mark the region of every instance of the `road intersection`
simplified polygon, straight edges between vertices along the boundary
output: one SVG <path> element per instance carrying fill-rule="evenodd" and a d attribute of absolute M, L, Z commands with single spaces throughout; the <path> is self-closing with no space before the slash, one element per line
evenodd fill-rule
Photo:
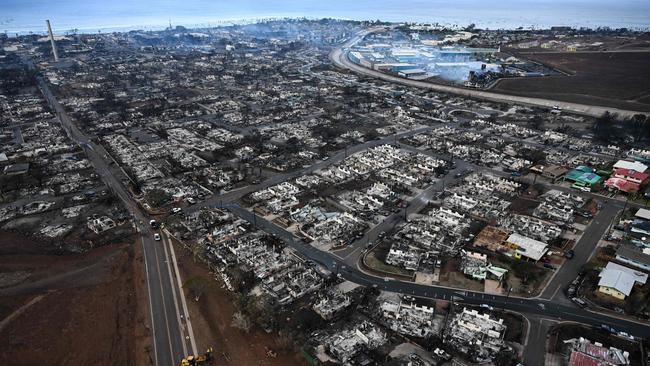
<path fill-rule="evenodd" d="M 37 76 L 37 83 L 42 93 L 56 115 L 68 137 L 82 148 L 99 176 L 106 185 L 122 202 L 124 206 L 131 215 L 140 234 L 146 273 L 154 353 L 154 361 L 156 366 L 169 365 L 175 365 L 191 351 L 196 353 L 196 347 L 190 325 L 186 326 L 189 321 L 188 316 L 181 317 L 184 303 L 179 304 L 179 299 L 184 299 L 183 292 L 178 281 L 177 272 L 172 272 L 168 250 L 173 250 L 169 241 L 165 240 L 160 243 L 153 239 L 154 230 L 148 224 L 150 217 L 140 206 L 124 186 L 105 159 L 108 155 L 101 145 L 96 144 L 74 125 L 62 106 L 58 102 L 45 81 L 41 76 Z"/>
<path fill-rule="evenodd" d="M 441 286 L 427 285 L 378 276 L 365 272 L 358 263 L 365 250 L 364 244 L 376 240 L 378 234 L 397 224 L 403 217 L 421 210 L 431 199 L 433 194 L 442 190 L 445 184 L 449 185 L 455 182 L 454 174 L 471 167 L 481 171 L 488 170 L 462 161 L 445 178 L 429 186 L 410 201 L 408 206 L 390 216 L 349 247 L 335 254 L 319 250 L 295 238 L 293 234 L 241 207 L 236 203 L 245 195 L 303 175 L 311 173 L 342 161 L 347 156 L 374 146 L 396 142 L 401 138 L 432 130 L 434 127 L 422 127 L 350 147 L 310 166 L 291 173 L 276 175 L 260 183 L 213 196 L 202 202 L 187 208 L 189 213 L 208 207 L 224 207 L 240 217 L 257 225 L 260 229 L 277 236 L 303 256 L 319 263 L 349 281 L 387 291 L 427 298 L 447 300 L 472 305 L 485 304 L 521 313 L 540 322 L 571 321 L 596 326 L 606 324 L 633 335 L 643 336 L 650 332 L 648 324 L 582 309 L 569 302 L 560 301 L 562 287 L 575 278 L 580 267 L 589 257 L 608 225 L 591 225 L 576 245 L 574 260 L 561 267 L 538 298 L 510 297 Z M 148 224 L 149 216 L 127 190 L 105 159 L 108 155 L 101 145 L 95 143 L 74 125 L 54 96 L 43 78 L 37 76 L 38 85 L 46 99 L 52 107 L 69 137 L 83 148 L 95 169 L 106 185 L 123 203 L 134 219 L 141 239 L 145 264 L 156 365 L 174 365 L 184 356 L 191 353 L 196 354 L 196 343 L 193 336 L 173 248 L 167 235 L 163 235 L 160 243 L 153 240 L 154 231 Z M 442 91 L 483 99 L 552 107 L 559 102 L 509 96 L 472 90 L 439 86 Z M 362 73 L 397 83 L 420 87 L 408 80 L 374 72 L 351 63 L 342 48 L 337 48 L 330 56 L 335 64 Z M 622 207 L 622 201 L 607 199 L 604 207 L 594 219 L 594 223 L 609 223 Z M 562 108 L 579 113 L 597 115 L 603 113 L 598 107 L 567 104 Z M 343 46 L 348 47 L 358 41 L 364 34 L 359 34 Z M 540 338 L 541 331 L 535 329 L 536 338 Z M 418 150 L 401 144 L 402 148 Z"/>

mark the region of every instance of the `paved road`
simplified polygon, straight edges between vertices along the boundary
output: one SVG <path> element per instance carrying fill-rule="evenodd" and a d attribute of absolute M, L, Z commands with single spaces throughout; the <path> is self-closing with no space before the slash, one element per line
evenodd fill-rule
<path fill-rule="evenodd" d="M 350 48 L 374 30 L 365 30 L 353 37 L 340 47 L 333 50 L 329 55 L 332 62 L 339 67 L 351 70 L 357 73 L 395 83 L 414 87 L 427 89 L 447 93 L 496 102 L 515 103 L 519 104 L 549 108 L 558 107 L 565 111 L 592 116 L 599 116 L 607 111 L 627 117 L 631 117 L 635 114 L 645 114 L 645 112 L 627 110 L 575 103 L 566 102 L 548 99 L 529 97 L 509 95 L 492 92 L 432 83 L 402 78 L 374 70 L 355 64 L 348 59 L 347 48 Z"/>
<path fill-rule="evenodd" d="M 563 289 L 577 277 L 582 265 L 588 261 L 595 249 L 598 243 L 607 230 L 609 225 L 621 209 L 618 205 L 612 204 L 606 204 L 593 219 L 586 229 L 574 248 L 575 255 L 571 260 L 567 260 L 557 271 L 540 296 L 546 299 L 552 299 L 559 301 L 566 299 L 563 293 Z"/>
<path fill-rule="evenodd" d="M 351 266 L 341 259 L 328 252 L 321 251 L 308 244 L 294 238 L 293 234 L 281 227 L 260 217 L 236 204 L 228 204 L 225 208 L 247 221 L 256 224 L 258 228 L 272 234 L 276 235 L 302 255 L 319 263 L 348 280 L 364 286 L 377 288 L 382 290 L 432 299 L 453 300 L 459 303 L 475 305 L 486 304 L 525 314 L 530 314 L 555 320 L 572 321 L 598 327 L 602 324 L 607 324 L 636 336 L 645 337 L 650 331 L 650 324 L 631 321 L 593 312 L 572 306 L 557 304 L 545 299 L 534 299 L 502 296 L 439 286 L 427 285 L 379 277 L 363 272 L 356 266 Z"/>
<path fill-rule="evenodd" d="M 388 217 L 384 222 L 371 230 L 368 236 L 356 242 L 349 248 L 335 254 L 321 251 L 294 238 L 291 233 L 239 206 L 231 203 L 225 207 L 249 222 L 256 223 L 260 229 L 276 235 L 305 256 L 326 266 L 330 269 L 341 273 L 344 278 L 366 286 L 372 286 L 391 291 L 436 299 L 450 300 L 453 296 L 458 301 L 470 304 L 486 303 L 496 307 L 503 307 L 509 310 L 520 312 L 528 316 L 544 317 L 558 321 L 572 321 L 597 326 L 601 324 L 608 324 L 620 330 L 624 330 L 631 334 L 644 335 L 650 330 L 649 325 L 592 312 L 578 307 L 571 303 L 565 305 L 558 303 L 552 298 L 520 298 L 512 296 L 506 303 L 506 296 L 493 295 L 438 286 L 431 286 L 378 277 L 363 272 L 357 267 L 358 259 L 362 255 L 366 242 L 375 239 L 377 234 L 389 228 L 404 216 L 404 210 Z M 597 241 L 603 234 L 607 226 L 600 223 L 608 223 L 624 203 L 611 199 L 601 198 L 605 203 L 605 207 L 594 219 L 594 223 L 579 242 L 576 248 L 576 257 L 564 270 L 560 270 L 551 283 L 558 284 L 568 278 L 572 280 L 580 266 L 590 255 Z M 425 190 L 413 200 L 407 208 L 409 213 L 420 209 L 428 200 L 434 192 L 440 189 L 442 180 Z M 476 166 L 456 159 L 457 167 L 444 179 L 449 184 L 453 184 L 452 173 L 470 168 L 480 171 L 491 169 Z M 404 148 L 438 157 L 435 153 L 420 150 L 400 144 Z M 528 351 L 528 357 L 538 352 Z M 508 174 L 503 172 L 497 172 L 504 176 Z M 587 197 L 593 195 L 580 193 Z M 549 185 L 553 188 L 563 188 Z"/>
<path fill-rule="evenodd" d="M 545 364 L 546 349 L 549 329 L 553 325 L 558 322 L 555 320 L 550 320 L 543 317 L 527 315 L 526 319 L 529 327 L 523 355 L 523 363 L 527 366 L 544 366 Z"/>
<path fill-rule="evenodd" d="M 179 310 L 182 306 L 177 302 L 181 295 L 170 266 L 167 246 L 153 240 L 153 231 L 148 225 L 149 217 L 144 213 L 119 180 L 112 172 L 108 164 L 104 159 L 106 152 L 101 146 L 94 143 L 83 134 L 73 123 L 63 108 L 58 102 L 43 78 L 38 75 L 37 80 L 39 88 L 57 116 L 69 138 L 82 147 L 97 173 L 112 192 L 119 198 L 135 220 L 141 236 L 144 257 L 151 316 L 155 362 L 156 366 L 176 365 L 188 352 L 195 352 L 193 343 L 189 342 L 185 338 L 193 339 L 193 335 L 188 332 L 182 324 Z"/>
<path fill-rule="evenodd" d="M 603 207 L 588 225 L 573 249 L 575 253 L 573 259 L 566 261 L 555 273 L 540 295 L 541 298 L 572 304 L 564 294 L 563 289 L 576 278 L 583 264 L 587 262 L 596 248 L 597 244 L 607 230 L 609 225 L 626 204 L 622 201 L 576 190 L 547 183 L 541 181 L 536 182 L 548 189 L 553 189 L 581 196 L 585 199 L 593 198 L 602 202 Z M 509 173 L 473 164 L 459 160 L 455 160 L 461 169 L 470 168 L 477 172 L 485 172 L 504 177 L 509 178 Z M 398 143 L 401 148 L 409 151 L 418 152 L 441 159 L 441 155 L 430 150 L 422 150 L 403 143 Z M 529 179 L 521 177 L 521 182 L 532 183 Z"/>
<path fill-rule="evenodd" d="M 424 189 L 409 201 L 406 207 L 399 210 L 399 212 L 391 214 L 379 224 L 370 229 L 362 238 L 352 243 L 344 249 L 338 251 L 334 254 L 341 258 L 349 265 L 355 266 L 359 261 L 364 252 L 368 243 L 376 241 L 380 233 L 389 231 L 399 224 L 403 222 L 410 214 L 420 212 L 431 200 L 434 194 L 438 192 L 442 192 L 446 186 L 453 185 L 463 178 L 454 178 L 456 173 L 460 173 L 469 168 L 469 165 L 463 161 L 457 161 L 457 165 L 454 169 L 450 170 L 444 178 L 438 180 Z M 421 153 L 423 151 L 414 151 Z"/>
<path fill-rule="evenodd" d="M 206 207 L 213 207 L 222 203 L 236 200 L 250 193 L 268 188 L 274 185 L 305 175 L 311 174 L 318 170 L 323 169 L 332 165 L 339 163 L 348 156 L 375 146 L 394 143 L 400 139 L 406 137 L 425 132 L 431 131 L 434 127 L 422 127 L 411 130 L 402 132 L 379 139 L 365 142 L 339 151 L 325 160 L 317 162 L 306 168 L 283 174 L 276 175 L 258 184 L 246 186 L 223 194 L 215 195 L 201 202 L 184 209 L 185 213 L 191 213 Z"/>

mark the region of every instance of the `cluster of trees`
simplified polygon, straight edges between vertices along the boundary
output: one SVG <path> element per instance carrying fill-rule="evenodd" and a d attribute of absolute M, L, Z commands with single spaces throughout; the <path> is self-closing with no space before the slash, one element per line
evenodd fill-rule
<path fill-rule="evenodd" d="M 633 142 L 639 142 L 650 139 L 650 118 L 642 114 L 638 114 L 626 119 L 622 119 L 616 114 L 605 112 L 603 115 L 597 118 L 592 127 L 595 138 L 599 141 L 605 143 L 611 143 L 619 141 L 623 139 L 627 136 L 631 137 Z"/>

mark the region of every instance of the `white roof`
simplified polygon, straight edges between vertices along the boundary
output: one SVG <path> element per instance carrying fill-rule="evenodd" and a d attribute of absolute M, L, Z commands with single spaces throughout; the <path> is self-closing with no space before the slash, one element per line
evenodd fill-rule
<path fill-rule="evenodd" d="M 547 249 L 547 244 L 524 236 L 517 233 L 513 233 L 508 237 L 507 242 L 514 244 L 516 244 L 519 248 L 515 251 L 523 256 L 533 259 L 537 261 L 546 253 Z"/>
<path fill-rule="evenodd" d="M 609 262 L 599 275 L 600 279 L 598 286 L 613 288 L 627 296 L 628 297 L 636 281 L 643 285 L 647 281 L 648 275 L 630 268 L 611 262 Z"/>
<path fill-rule="evenodd" d="M 417 68 L 415 69 L 409 69 L 400 71 L 399 73 L 406 74 L 413 74 L 426 73 L 426 71 L 422 69 Z"/>
<path fill-rule="evenodd" d="M 642 208 L 640 208 L 635 215 L 635 216 L 643 219 L 650 220 L 650 210 Z"/>
<path fill-rule="evenodd" d="M 630 170 L 630 169 L 639 172 L 643 173 L 648 167 L 644 164 L 641 163 L 637 161 L 632 162 L 624 160 L 620 160 L 614 164 L 614 168 L 620 168 Z"/>

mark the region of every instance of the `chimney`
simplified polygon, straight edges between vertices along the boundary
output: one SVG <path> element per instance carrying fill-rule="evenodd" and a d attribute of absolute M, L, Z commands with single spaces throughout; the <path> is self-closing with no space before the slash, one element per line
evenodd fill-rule
<path fill-rule="evenodd" d="M 59 59 L 58 52 L 56 46 L 53 33 L 51 27 L 49 19 L 45 21 L 46 22 L 50 39 L 54 57 L 56 63 L 57 61 L 58 63 Z"/>

